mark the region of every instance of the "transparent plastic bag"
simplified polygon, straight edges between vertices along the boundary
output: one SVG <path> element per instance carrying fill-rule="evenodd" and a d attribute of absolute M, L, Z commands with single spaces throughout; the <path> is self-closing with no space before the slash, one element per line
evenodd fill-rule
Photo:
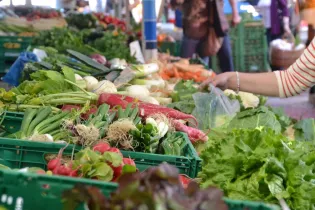
<path fill-rule="evenodd" d="M 211 128 L 219 127 L 227 123 L 236 113 L 240 111 L 240 103 L 236 100 L 231 100 L 219 89 L 211 85 L 210 86 L 211 90 L 210 93 L 203 93 L 199 92 L 194 94 L 193 97 L 195 104 L 195 108 L 192 114 L 198 119 L 198 125 L 199 129 L 203 130 L 207 130 Z"/>

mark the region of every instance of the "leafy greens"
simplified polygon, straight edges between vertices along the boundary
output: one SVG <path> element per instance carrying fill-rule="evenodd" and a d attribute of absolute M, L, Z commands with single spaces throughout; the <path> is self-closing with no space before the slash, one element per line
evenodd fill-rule
<path fill-rule="evenodd" d="M 242 129 L 236 130 L 215 136 L 209 141 L 208 146 L 201 154 L 203 162 L 202 170 L 199 175 L 203 188 L 212 185 L 222 188 L 229 198 L 244 200 L 263 201 L 273 203 L 278 203 L 278 199 L 283 198 L 293 210 L 310 210 L 315 208 L 315 185 L 314 181 L 315 175 L 315 146 L 306 142 L 290 141 L 285 137 L 268 128 L 252 129 Z"/>

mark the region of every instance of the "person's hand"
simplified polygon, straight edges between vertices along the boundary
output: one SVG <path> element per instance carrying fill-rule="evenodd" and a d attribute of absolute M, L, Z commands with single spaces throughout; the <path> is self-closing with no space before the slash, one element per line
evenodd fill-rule
<path fill-rule="evenodd" d="M 232 26 L 234 27 L 238 25 L 241 21 L 242 20 L 241 16 L 237 13 L 238 14 L 234 14 L 232 20 Z"/>
<path fill-rule="evenodd" d="M 289 21 L 289 17 L 283 17 L 283 21 L 284 35 L 288 36 L 292 36 L 292 33 L 290 27 Z"/>
<path fill-rule="evenodd" d="M 216 75 L 214 78 L 210 78 L 202 83 L 200 86 L 200 89 L 203 90 L 209 86 L 211 84 L 216 87 L 220 88 L 220 89 L 224 90 L 228 88 L 228 82 L 232 75 L 231 76 L 231 72 L 226 72 L 228 73 L 224 73 Z"/>

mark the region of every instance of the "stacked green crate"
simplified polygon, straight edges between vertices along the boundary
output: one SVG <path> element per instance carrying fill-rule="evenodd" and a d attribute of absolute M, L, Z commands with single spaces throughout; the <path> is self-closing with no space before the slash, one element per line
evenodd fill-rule
<path fill-rule="evenodd" d="M 20 53 L 27 49 L 27 47 L 31 44 L 32 38 L 30 37 L 7 36 L 0 36 L 0 73 L 4 73 L 12 64 L 18 57 Z"/>
<path fill-rule="evenodd" d="M 261 21 L 257 21 L 246 19 L 236 27 L 230 29 L 229 33 L 232 51 L 233 61 L 235 70 L 243 72 L 255 72 L 268 71 L 269 68 L 267 58 L 268 54 L 267 43 L 264 26 Z M 212 59 L 212 69 L 217 72 L 220 72 L 219 61 L 215 55 Z"/>
<path fill-rule="evenodd" d="M 236 70 L 240 69 L 240 62 L 241 60 L 240 55 L 240 51 L 241 47 L 240 47 L 242 36 L 242 31 L 243 33 L 242 26 L 238 25 L 240 26 L 234 27 L 232 27 L 229 32 L 231 48 L 232 50 L 233 62 L 235 71 Z M 211 59 L 211 65 L 212 65 L 211 69 L 217 73 L 220 73 L 221 69 L 220 71 L 219 61 L 217 57 L 218 56 L 212 56 Z"/>
<path fill-rule="evenodd" d="M 252 72 L 264 72 L 269 70 L 268 65 L 267 58 L 268 54 L 267 41 L 265 33 L 265 29 L 263 23 L 260 21 L 249 21 L 244 23 L 243 32 L 242 43 L 240 44 L 241 48 L 240 55 L 241 53 L 241 71 Z"/>
<path fill-rule="evenodd" d="M 180 56 L 181 45 L 181 41 L 178 41 L 174 42 L 161 42 L 159 47 L 159 51 L 164 53 L 168 53 L 173 56 Z"/>

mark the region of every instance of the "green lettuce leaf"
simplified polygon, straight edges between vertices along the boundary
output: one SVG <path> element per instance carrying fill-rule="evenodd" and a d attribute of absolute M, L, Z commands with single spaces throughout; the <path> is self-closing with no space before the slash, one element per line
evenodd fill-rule
<path fill-rule="evenodd" d="M 313 119 L 304 119 L 299 121 L 294 125 L 295 133 L 294 131 L 295 140 L 302 141 L 310 141 L 315 142 L 315 120 Z"/>
<path fill-rule="evenodd" d="M 276 115 L 266 107 L 258 107 L 260 108 L 246 110 L 238 113 L 230 122 L 228 128 L 230 130 L 232 130 L 236 128 L 241 129 L 253 129 L 261 127 L 271 128 L 272 129 L 277 133 L 281 133 L 282 129 L 280 122 L 277 119 Z"/>

